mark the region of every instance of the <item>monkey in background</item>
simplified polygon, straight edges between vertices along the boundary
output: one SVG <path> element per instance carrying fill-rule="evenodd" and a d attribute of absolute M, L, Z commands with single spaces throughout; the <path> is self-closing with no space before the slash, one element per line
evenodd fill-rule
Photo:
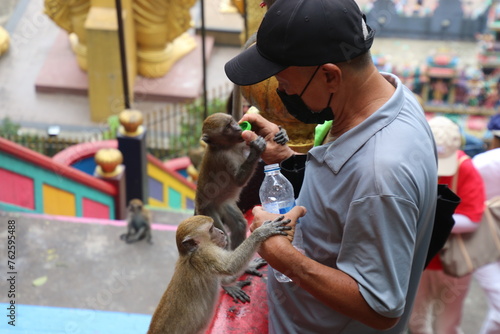
<path fill-rule="evenodd" d="M 272 221 L 268 221 L 258 228 L 233 251 L 225 250 L 228 240 L 226 234 L 215 225 L 214 220 L 210 217 L 197 215 L 184 220 L 178 227 L 176 234 L 176 239 L 179 255 L 173 276 L 153 315 L 149 329 L 147 334 L 202 334 L 211 321 L 219 293 L 219 288 L 223 280 L 235 280 L 245 268 L 262 242 L 273 235 L 288 235 L 285 231 L 290 230 L 291 226 L 286 226 L 290 221 L 282 216 Z"/>
<path fill-rule="evenodd" d="M 127 208 L 128 212 L 127 221 L 127 233 L 122 234 L 119 238 L 127 243 L 133 243 L 141 240 L 145 238 L 148 243 L 152 244 L 151 225 L 151 216 L 149 210 L 143 207 L 143 202 L 139 199 L 131 199 Z"/>

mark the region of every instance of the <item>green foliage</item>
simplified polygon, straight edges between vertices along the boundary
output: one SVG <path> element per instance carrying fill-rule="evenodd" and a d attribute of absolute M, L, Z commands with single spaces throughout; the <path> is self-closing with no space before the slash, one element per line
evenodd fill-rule
<path fill-rule="evenodd" d="M 4 117 L 0 125 L 0 136 L 4 137 L 17 135 L 18 130 L 20 129 L 21 125 L 13 122 L 9 117 Z"/>
<path fill-rule="evenodd" d="M 185 112 L 182 116 L 180 124 L 180 133 L 171 138 L 172 146 L 176 152 L 173 154 L 176 156 L 186 155 L 189 149 L 198 146 L 201 135 L 202 124 L 205 117 L 204 106 L 201 100 L 186 106 Z M 219 112 L 224 113 L 226 112 L 226 101 L 219 98 L 215 98 L 208 102 L 206 116 Z"/>
<path fill-rule="evenodd" d="M 119 126 L 120 126 L 119 117 L 118 115 L 113 115 L 107 118 L 108 129 L 102 133 L 103 137 L 103 140 L 112 139 L 116 138 L 116 136 Z"/>

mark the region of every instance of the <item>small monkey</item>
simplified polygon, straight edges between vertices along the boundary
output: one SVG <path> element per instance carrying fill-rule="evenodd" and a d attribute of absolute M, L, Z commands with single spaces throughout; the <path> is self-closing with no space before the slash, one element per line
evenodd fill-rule
<path fill-rule="evenodd" d="M 127 243 L 133 243 L 141 240 L 145 238 L 148 243 L 152 244 L 151 225 L 150 226 L 151 219 L 150 212 L 143 206 L 143 202 L 139 199 L 131 199 L 127 208 L 128 212 L 127 223 L 127 233 L 122 234 L 119 238 Z"/>
<path fill-rule="evenodd" d="M 282 216 L 272 221 L 267 221 L 253 232 L 240 246 L 233 251 L 226 250 L 227 236 L 223 231 L 216 227 L 212 218 L 198 215 L 184 220 L 178 227 L 176 234 L 176 239 L 179 255 L 173 276 L 153 315 L 148 334 L 202 334 L 211 320 L 218 298 L 220 286 L 223 280 L 234 280 L 243 271 L 262 242 L 273 235 L 287 235 L 286 230 L 290 230 L 291 226 L 286 226 L 290 221 Z"/>
<path fill-rule="evenodd" d="M 247 222 L 237 204 L 242 189 L 254 173 L 257 163 L 266 147 L 266 142 L 263 137 L 259 137 L 247 145 L 241 136 L 242 131 L 239 125 L 230 115 L 222 113 L 215 113 L 206 118 L 202 127 L 202 139 L 207 145 L 199 170 L 195 200 L 195 214 L 209 216 L 214 219 L 215 226 L 229 234 L 229 249 L 234 249 L 240 245 L 246 237 Z"/>

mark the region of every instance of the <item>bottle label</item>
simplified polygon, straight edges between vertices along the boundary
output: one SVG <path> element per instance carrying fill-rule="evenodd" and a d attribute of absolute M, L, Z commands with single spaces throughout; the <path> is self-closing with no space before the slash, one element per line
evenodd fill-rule
<path fill-rule="evenodd" d="M 290 211 L 295 205 L 295 203 L 292 205 L 287 207 L 279 208 L 279 212 L 280 214 L 284 214 Z"/>
<path fill-rule="evenodd" d="M 295 205 L 295 201 L 294 200 L 292 201 L 286 201 L 266 203 L 262 205 L 264 210 L 271 213 L 282 214 L 284 214 L 290 211 Z"/>

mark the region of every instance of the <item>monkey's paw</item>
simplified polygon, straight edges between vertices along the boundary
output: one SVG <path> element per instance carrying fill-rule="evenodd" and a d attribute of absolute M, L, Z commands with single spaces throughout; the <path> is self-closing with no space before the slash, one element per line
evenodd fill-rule
<path fill-rule="evenodd" d="M 243 303 L 248 303 L 250 302 L 250 298 L 247 293 L 242 290 L 243 287 L 251 284 L 251 282 L 249 281 L 237 281 L 234 285 L 226 286 L 222 287 L 227 294 L 232 297 L 234 302 L 238 303 L 239 300 Z"/>
<path fill-rule="evenodd" d="M 267 262 L 265 259 L 258 257 L 260 258 L 256 258 L 250 263 L 245 271 L 245 273 L 256 276 L 261 277 L 262 277 L 262 273 L 257 270 L 268 263 Z"/>
<path fill-rule="evenodd" d="M 257 234 L 264 240 L 274 235 L 279 235 L 288 236 L 288 233 L 286 231 L 292 230 L 292 227 L 287 225 L 291 220 L 287 218 L 286 220 L 284 216 L 280 216 L 275 219 L 271 221 L 264 221 L 262 225 L 258 228 L 254 230 L 253 234 Z"/>
<path fill-rule="evenodd" d="M 251 142 L 250 143 L 250 147 L 261 153 L 265 150 L 266 146 L 266 142 L 264 138 L 260 136 L 259 135 L 256 139 Z"/>
<path fill-rule="evenodd" d="M 285 145 L 289 140 L 289 138 L 285 129 L 283 129 L 280 125 L 279 127 L 280 131 L 276 133 L 274 137 L 274 141 L 279 144 L 281 145 Z"/>

